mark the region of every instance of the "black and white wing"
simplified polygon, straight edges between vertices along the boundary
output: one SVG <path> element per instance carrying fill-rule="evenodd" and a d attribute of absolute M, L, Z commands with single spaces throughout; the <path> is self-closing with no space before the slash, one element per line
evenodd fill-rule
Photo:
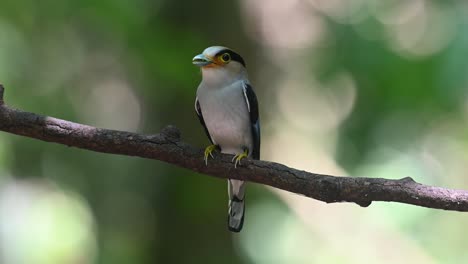
<path fill-rule="evenodd" d="M 253 90 L 251 85 L 245 82 L 243 86 L 243 91 L 247 106 L 250 116 L 250 120 L 253 142 L 252 159 L 260 159 L 260 127 L 259 114 L 257 98 Z"/>
<path fill-rule="evenodd" d="M 207 128 L 203 117 L 201 108 L 199 103 L 198 96 L 195 101 L 195 110 L 200 122 L 204 129 L 209 139 L 212 144 L 215 144 L 212 139 Z"/>

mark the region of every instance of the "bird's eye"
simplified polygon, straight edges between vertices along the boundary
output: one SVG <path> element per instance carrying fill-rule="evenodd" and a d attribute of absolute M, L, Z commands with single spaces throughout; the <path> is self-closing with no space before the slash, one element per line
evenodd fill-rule
<path fill-rule="evenodd" d="M 225 63 L 228 63 L 231 59 L 231 57 L 229 53 L 224 53 L 224 54 L 220 56 L 221 61 Z"/>

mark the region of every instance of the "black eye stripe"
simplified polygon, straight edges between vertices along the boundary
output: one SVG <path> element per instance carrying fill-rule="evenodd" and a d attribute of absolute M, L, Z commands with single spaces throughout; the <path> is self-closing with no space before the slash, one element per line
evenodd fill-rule
<path fill-rule="evenodd" d="M 222 50 L 217 53 L 216 53 L 215 57 L 217 57 L 225 53 L 228 53 L 231 57 L 231 61 L 236 61 L 240 63 L 245 67 L 246 67 L 245 61 L 243 59 L 239 54 L 233 51 L 228 49 L 223 49 L 225 50 Z"/>

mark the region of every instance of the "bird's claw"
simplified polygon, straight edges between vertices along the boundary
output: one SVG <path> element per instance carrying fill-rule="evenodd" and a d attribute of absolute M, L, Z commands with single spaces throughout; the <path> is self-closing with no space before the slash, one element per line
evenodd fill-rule
<path fill-rule="evenodd" d="M 207 147 L 206 146 L 204 153 L 204 160 L 206 165 L 207 165 L 209 156 L 211 156 L 211 158 L 215 158 L 214 157 L 212 153 L 217 147 L 216 145 L 211 145 Z"/>
<path fill-rule="evenodd" d="M 247 158 L 248 156 L 248 149 L 245 149 L 243 153 L 237 154 L 233 157 L 232 162 L 234 162 L 235 167 L 236 169 L 238 164 L 241 165 L 241 161 L 243 158 Z"/>

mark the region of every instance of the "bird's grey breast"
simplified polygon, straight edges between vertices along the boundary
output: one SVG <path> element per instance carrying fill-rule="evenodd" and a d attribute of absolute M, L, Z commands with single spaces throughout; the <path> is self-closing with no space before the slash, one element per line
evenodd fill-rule
<path fill-rule="evenodd" d="M 216 144 L 220 145 L 222 152 L 236 154 L 242 151 L 242 147 L 246 147 L 251 148 L 252 142 L 250 123 L 250 119 L 246 103 L 243 92 L 243 81 L 239 80 L 223 87 L 210 86 L 202 81 L 197 91 L 197 95 L 204 120 L 210 135 Z"/>

